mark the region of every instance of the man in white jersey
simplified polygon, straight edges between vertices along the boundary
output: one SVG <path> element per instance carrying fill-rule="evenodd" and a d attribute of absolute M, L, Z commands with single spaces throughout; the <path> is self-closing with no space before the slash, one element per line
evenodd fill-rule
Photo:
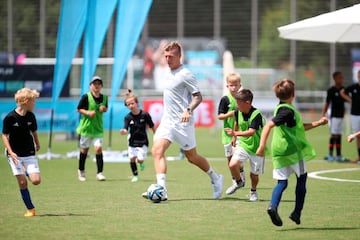
<path fill-rule="evenodd" d="M 213 198 L 217 199 L 221 197 L 223 185 L 223 176 L 214 172 L 206 158 L 198 154 L 196 148 L 195 125 L 192 113 L 202 100 L 202 96 L 197 85 L 197 81 L 192 73 L 181 64 L 181 47 L 179 43 L 175 42 L 171 42 L 165 46 L 164 52 L 165 58 L 170 69 L 166 77 L 163 99 L 164 105 L 164 109 L 161 122 L 154 136 L 152 152 L 156 174 L 157 183 L 166 188 L 166 163 L 165 152 L 175 140 L 180 146 L 189 162 L 195 165 L 208 174 L 211 180 L 213 188 Z M 146 197 L 146 193 L 142 196 Z M 163 199 L 167 200 L 167 196 Z"/>

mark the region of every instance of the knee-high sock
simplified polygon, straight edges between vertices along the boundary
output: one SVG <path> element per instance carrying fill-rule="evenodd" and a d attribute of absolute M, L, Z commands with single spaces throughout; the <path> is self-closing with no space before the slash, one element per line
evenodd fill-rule
<path fill-rule="evenodd" d="M 34 206 L 31 200 L 30 194 L 28 190 L 28 188 L 24 189 L 20 189 L 21 194 L 23 201 L 27 208 L 28 209 L 33 209 L 34 207 Z"/>
<path fill-rule="evenodd" d="M 295 202 L 295 207 L 294 212 L 295 212 L 300 215 L 303 208 L 304 203 L 306 194 L 306 189 L 307 173 L 300 175 L 300 177 L 296 179 L 298 180 L 297 181 L 295 193 L 296 197 Z"/>
<path fill-rule="evenodd" d="M 335 143 L 335 139 L 332 137 L 331 136 L 329 143 L 329 155 L 332 156 L 333 155 L 333 151 Z"/>
<path fill-rule="evenodd" d="M 130 162 L 130 165 L 133 175 L 136 176 L 138 175 L 137 165 L 136 162 Z"/>
<path fill-rule="evenodd" d="M 273 190 L 272 195 L 271 202 L 270 200 L 270 205 L 277 208 L 281 200 L 282 194 L 287 187 L 288 184 L 288 180 L 278 180 L 278 183 Z"/>
<path fill-rule="evenodd" d="M 84 171 L 85 169 L 85 164 L 87 156 L 88 155 L 80 152 L 79 161 L 79 170 Z"/>
<path fill-rule="evenodd" d="M 340 156 L 341 154 L 341 137 L 340 137 L 336 139 L 335 138 L 335 142 L 336 152 L 337 156 Z"/>
<path fill-rule="evenodd" d="M 104 166 L 103 161 L 103 154 L 101 153 L 102 154 L 97 154 L 96 157 L 97 169 L 97 173 L 103 172 L 103 164 Z"/>

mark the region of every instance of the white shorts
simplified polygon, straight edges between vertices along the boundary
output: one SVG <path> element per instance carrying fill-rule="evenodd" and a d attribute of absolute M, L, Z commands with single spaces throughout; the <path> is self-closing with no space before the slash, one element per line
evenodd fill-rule
<path fill-rule="evenodd" d="M 171 123 L 161 122 L 156 131 L 153 138 L 155 142 L 156 139 L 166 139 L 172 142 L 176 141 L 180 146 L 180 148 L 186 151 L 192 149 L 196 147 L 195 128 L 194 124 L 188 123 L 175 123 L 177 124 Z"/>
<path fill-rule="evenodd" d="M 7 156 L 9 164 L 12 170 L 14 176 L 19 175 L 24 175 L 25 173 L 23 168 L 24 166 L 28 174 L 39 173 L 40 173 L 40 170 L 37 158 L 34 156 L 20 157 L 16 158 L 18 159 L 18 164 L 15 165 L 15 164 L 11 156 Z"/>
<path fill-rule="evenodd" d="M 343 133 L 343 118 L 338 118 L 332 117 L 330 120 L 329 124 L 330 126 L 330 133 L 336 135 L 342 135 Z"/>
<path fill-rule="evenodd" d="M 351 116 L 352 132 L 355 133 L 359 131 L 360 131 L 360 115 L 351 115 Z"/>
<path fill-rule="evenodd" d="M 302 160 L 297 163 L 289 166 L 278 169 L 273 169 L 273 178 L 279 180 L 287 180 L 292 173 L 295 173 L 297 177 L 299 177 L 307 172 L 306 167 L 305 161 L 303 160 Z"/>
<path fill-rule="evenodd" d="M 103 143 L 103 139 L 101 138 L 91 138 L 83 136 L 81 136 L 80 139 L 80 148 L 90 148 L 91 142 L 93 142 L 94 147 L 102 147 Z"/>
<path fill-rule="evenodd" d="M 235 148 L 235 152 L 234 153 L 231 160 L 237 160 L 244 163 L 245 164 L 247 159 L 251 160 L 250 161 L 250 172 L 257 175 L 265 173 L 264 172 L 264 163 L 265 159 L 264 157 L 260 157 L 256 155 L 250 155 L 246 150 L 239 146 Z"/>
<path fill-rule="evenodd" d="M 233 151 L 234 151 L 233 147 L 231 143 L 227 144 L 224 145 L 225 157 L 231 157 L 233 155 Z"/>
<path fill-rule="evenodd" d="M 139 160 L 145 160 L 145 159 L 147 155 L 148 147 L 145 145 L 141 146 L 143 147 L 130 147 L 129 145 L 128 150 L 128 154 L 130 158 L 136 157 Z"/>

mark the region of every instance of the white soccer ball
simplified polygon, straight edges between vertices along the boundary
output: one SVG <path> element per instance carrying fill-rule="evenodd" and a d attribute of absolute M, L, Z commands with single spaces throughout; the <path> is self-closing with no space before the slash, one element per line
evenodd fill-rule
<path fill-rule="evenodd" d="M 159 203 L 161 201 L 167 200 L 166 197 L 167 197 L 166 190 L 164 187 L 158 184 L 152 184 L 148 187 L 147 192 L 148 199 L 155 203 Z"/>

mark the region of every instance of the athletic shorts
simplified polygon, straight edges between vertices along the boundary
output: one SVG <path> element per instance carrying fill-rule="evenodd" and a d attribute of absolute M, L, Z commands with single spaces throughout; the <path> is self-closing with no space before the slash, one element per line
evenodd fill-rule
<path fill-rule="evenodd" d="M 336 135 L 342 135 L 343 133 L 343 122 L 344 122 L 343 118 L 339 118 L 333 117 L 331 118 L 330 119 L 330 123 L 329 121 L 330 129 L 330 133 Z"/>
<path fill-rule="evenodd" d="M 130 147 L 129 145 L 128 150 L 128 154 L 130 158 L 136 157 L 139 160 L 145 160 L 145 159 L 147 155 L 148 147 L 145 145 L 141 146 L 143 147 Z"/>
<path fill-rule="evenodd" d="M 103 143 L 103 138 L 91 138 L 83 136 L 81 136 L 80 139 L 80 148 L 90 148 L 91 143 L 93 143 L 94 147 L 102 147 Z"/>
<path fill-rule="evenodd" d="M 25 174 L 24 169 L 25 168 L 28 174 L 39 173 L 40 173 L 40 170 L 37 158 L 34 156 L 20 157 L 16 158 L 18 159 L 18 164 L 15 165 L 15 164 L 11 156 L 7 156 L 9 164 L 12 170 L 14 176 L 19 175 L 23 175 Z"/>
<path fill-rule="evenodd" d="M 360 115 L 351 115 L 351 116 L 352 132 L 355 133 L 359 131 L 360 131 Z"/>
<path fill-rule="evenodd" d="M 307 172 L 306 167 L 305 161 L 303 160 L 299 161 L 299 162 L 289 166 L 277 169 L 273 169 L 273 178 L 279 180 L 287 180 L 292 173 L 295 173 L 297 177 L 299 177 Z"/>
<path fill-rule="evenodd" d="M 245 164 L 247 159 L 251 160 L 250 161 L 250 172 L 257 175 L 265 173 L 264 172 L 264 165 L 265 159 L 266 158 L 255 155 L 252 155 L 247 152 L 244 148 L 237 146 L 231 160 L 236 160 L 244 163 Z"/>
<path fill-rule="evenodd" d="M 227 144 L 225 144 L 224 147 L 225 157 L 231 157 L 233 154 L 233 147 L 231 143 Z"/>
<path fill-rule="evenodd" d="M 180 148 L 186 151 L 186 150 L 190 150 L 196 147 L 195 128 L 194 124 L 188 123 L 189 122 L 183 123 L 173 123 L 161 122 L 156 131 L 154 135 L 154 141 L 158 139 L 166 139 L 170 141 L 171 142 L 177 142 L 180 146 Z"/>

